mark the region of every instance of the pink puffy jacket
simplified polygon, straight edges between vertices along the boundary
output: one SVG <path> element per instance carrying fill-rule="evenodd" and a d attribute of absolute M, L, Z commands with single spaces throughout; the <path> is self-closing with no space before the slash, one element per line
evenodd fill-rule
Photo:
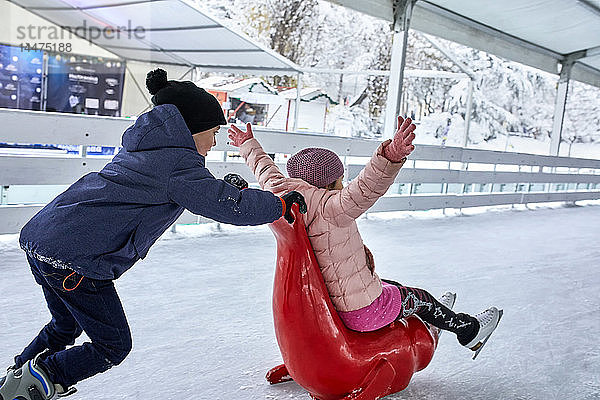
<path fill-rule="evenodd" d="M 309 210 L 303 216 L 309 239 L 322 272 L 328 291 L 336 310 L 344 312 L 356 310 L 368 306 L 382 294 L 382 284 L 378 275 L 369 268 L 368 251 L 364 245 L 355 220 L 375 203 L 378 198 L 384 195 L 394 180 L 403 163 L 392 163 L 383 156 L 383 148 L 389 141 L 382 143 L 356 179 L 352 180 L 343 190 L 320 189 L 300 179 L 286 178 L 273 161 L 264 151 L 256 139 L 249 139 L 241 145 L 240 152 L 253 172 L 262 188 L 278 195 L 294 190 L 300 192 L 305 198 Z"/>

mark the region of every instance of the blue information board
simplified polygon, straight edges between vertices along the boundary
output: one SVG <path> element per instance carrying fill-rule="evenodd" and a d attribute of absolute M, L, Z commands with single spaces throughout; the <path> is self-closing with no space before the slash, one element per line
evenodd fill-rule
<path fill-rule="evenodd" d="M 107 59 L 77 55 L 48 53 L 48 72 L 47 111 L 69 112 L 92 115 L 115 116 L 120 116 L 125 74 L 125 63 L 119 60 Z"/>
<path fill-rule="evenodd" d="M 23 50 L 19 47 L 6 45 L 0 45 L 0 107 L 33 110 L 40 110 L 42 86 L 43 58 L 43 51 L 31 51 Z"/>

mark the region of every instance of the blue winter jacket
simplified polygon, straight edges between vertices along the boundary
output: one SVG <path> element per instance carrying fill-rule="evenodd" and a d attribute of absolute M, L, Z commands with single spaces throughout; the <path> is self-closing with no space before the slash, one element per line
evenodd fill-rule
<path fill-rule="evenodd" d="M 157 106 L 139 117 L 135 123 L 125 131 L 122 140 L 123 149 L 101 171 L 86 174 L 36 214 L 21 230 L 20 246 L 31 256 L 60 268 L 69 268 L 88 278 L 99 279 L 116 279 L 141 258 L 145 257 L 149 249 L 164 231 L 173 224 L 185 209 L 216 221 L 237 225 L 258 225 L 273 222 L 282 216 L 283 206 L 280 199 L 269 192 L 253 189 L 240 190 L 222 180 L 215 178 L 205 167 L 205 158 L 197 152 L 192 136 L 177 108 L 169 104 Z"/>

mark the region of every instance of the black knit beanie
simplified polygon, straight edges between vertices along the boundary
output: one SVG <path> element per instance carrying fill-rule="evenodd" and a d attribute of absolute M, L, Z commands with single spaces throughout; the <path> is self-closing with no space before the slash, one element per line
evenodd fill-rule
<path fill-rule="evenodd" d="M 213 128 L 219 125 L 226 125 L 226 121 L 224 117 L 224 113 L 217 99 L 211 94 L 200 88 L 190 81 L 181 81 L 167 80 L 167 72 L 159 68 L 148 73 L 146 79 L 146 85 L 151 95 L 153 95 L 151 99 L 154 105 L 171 104 L 175 105 L 182 115 L 189 130 L 193 134 Z"/>

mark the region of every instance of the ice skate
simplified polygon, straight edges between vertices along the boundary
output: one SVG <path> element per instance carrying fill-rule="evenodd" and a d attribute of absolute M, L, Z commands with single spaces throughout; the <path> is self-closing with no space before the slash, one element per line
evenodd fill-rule
<path fill-rule="evenodd" d="M 475 359 L 498 325 L 503 314 L 503 310 L 499 310 L 495 307 L 492 307 L 474 316 L 478 321 L 480 326 L 477 334 L 474 339 L 464 346 L 475 352 L 473 359 Z"/>
<path fill-rule="evenodd" d="M 73 388 L 66 390 L 60 385 L 52 383 L 46 371 L 38 364 L 39 354 L 35 359 L 29 361 L 19 369 L 10 368 L 0 387 L 0 400 L 10 400 L 14 399 L 25 400 L 51 400 L 60 397 L 64 397 L 74 393 L 77 389 Z"/>
<path fill-rule="evenodd" d="M 446 307 L 452 310 L 456 300 L 456 293 L 454 293 L 447 291 L 439 298 L 439 302 Z"/>
<path fill-rule="evenodd" d="M 439 297 L 439 302 L 446 307 L 452 310 L 453 307 L 455 303 L 456 297 L 456 293 L 453 293 L 449 291 L 448 291 L 443 294 Z M 443 330 L 440 329 L 431 325 L 430 325 L 432 329 L 433 329 L 437 332 L 438 338 L 442 336 Z"/>
<path fill-rule="evenodd" d="M 12 367 L 7 368 L 7 375 L 0 378 L 0 389 L 4 384 L 4 383 L 6 380 L 8 373 L 9 373 L 13 370 L 16 369 L 15 366 L 10 366 Z"/>

